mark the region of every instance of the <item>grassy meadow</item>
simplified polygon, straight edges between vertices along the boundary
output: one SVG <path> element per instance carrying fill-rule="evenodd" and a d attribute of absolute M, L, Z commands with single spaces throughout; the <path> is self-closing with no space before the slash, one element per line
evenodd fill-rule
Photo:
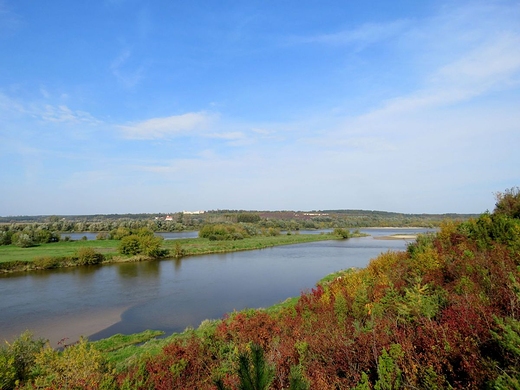
<path fill-rule="evenodd" d="M 87 247 L 97 253 L 103 255 L 103 263 L 125 262 L 149 260 L 153 260 L 153 258 L 141 255 L 132 256 L 122 255 L 118 249 L 121 240 L 80 240 L 78 241 L 62 241 L 54 243 L 46 243 L 26 248 L 22 248 L 14 245 L 8 245 L 0 246 L 0 272 L 20 271 L 33 269 L 56 268 L 83 265 L 77 260 L 78 252 Z M 205 238 L 193 238 L 174 240 L 162 240 L 162 248 L 168 251 L 167 257 L 178 257 L 259 249 L 276 246 L 328 240 L 340 238 L 331 234 L 293 234 L 289 235 L 267 236 L 256 236 L 239 240 L 221 241 L 215 241 Z"/>

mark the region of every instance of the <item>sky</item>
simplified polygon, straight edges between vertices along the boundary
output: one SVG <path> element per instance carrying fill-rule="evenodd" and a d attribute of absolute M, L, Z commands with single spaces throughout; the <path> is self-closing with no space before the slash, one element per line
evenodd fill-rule
<path fill-rule="evenodd" d="M 285 210 L 365 209 L 406 213 L 480 213 L 494 210 L 495 193 L 520 185 L 520 1 L 367 0 L 363 1 L 305 0 L 193 1 L 95 0 L 90 2 L 63 0 L 0 0 L 0 216 L 150 213 L 222 209 Z"/>

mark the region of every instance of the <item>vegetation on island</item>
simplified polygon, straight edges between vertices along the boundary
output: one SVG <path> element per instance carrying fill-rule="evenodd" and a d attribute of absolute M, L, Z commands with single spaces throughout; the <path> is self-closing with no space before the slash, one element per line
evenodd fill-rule
<path fill-rule="evenodd" d="M 188 256 L 259 249 L 275 246 L 327 240 L 348 238 L 359 234 L 359 232 L 339 228 L 328 234 L 295 234 L 288 232 L 282 235 L 278 229 L 260 229 L 251 224 L 239 223 L 235 224 L 212 224 L 203 226 L 198 238 L 193 238 L 170 240 L 164 240 L 153 233 L 150 229 L 142 228 L 135 230 L 120 227 L 106 236 L 102 236 L 95 240 L 64 241 L 34 245 L 30 247 L 23 248 L 13 245 L 0 246 L 0 272 L 24 271 L 38 269 L 50 269 L 88 265 L 95 265 L 122 262 L 142 261 L 169 258 L 180 258 Z"/>
<path fill-rule="evenodd" d="M 350 269 L 331 275 L 300 297 L 267 309 L 252 309 L 231 313 L 221 320 L 204 321 L 199 327 L 161 339 L 152 339 L 141 345 L 130 345 L 128 340 L 118 347 L 116 338 L 109 349 L 85 340 L 57 351 L 26 335 L 0 350 L 0 376 L 3 388 L 42 389 L 279 389 L 390 389 L 410 388 L 431 389 L 519 389 L 520 382 L 520 220 L 515 210 L 520 203 L 520 191 L 497 195 L 495 211 L 461 223 L 446 222 L 437 233 L 421 236 L 404 251 L 383 253 L 362 269 Z"/>
<path fill-rule="evenodd" d="M 99 238 L 115 238 L 114 233 L 119 229 L 136 231 L 143 228 L 156 232 L 169 232 L 198 231 L 206 224 L 252 224 L 261 229 L 267 230 L 292 231 L 341 228 L 354 229 L 365 227 L 436 227 L 446 220 L 463 221 L 479 215 L 467 214 L 407 214 L 377 211 L 355 210 L 333 210 L 304 212 L 300 211 L 254 211 L 232 210 L 211 210 L 194 214 L 183 213 L 161 214 L 92 215 L 78 216 L 34 216 L 0 217 L 0 245 L 8 245 L 12 244 L 30 246 L 36 244 L 59 241 L 61 233 L 75 233 L 92 232 L 99 233 Z"/>

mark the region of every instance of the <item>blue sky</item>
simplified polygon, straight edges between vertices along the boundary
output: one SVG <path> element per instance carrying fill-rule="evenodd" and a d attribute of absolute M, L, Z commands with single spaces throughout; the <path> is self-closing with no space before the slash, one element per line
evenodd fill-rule
<path fill-rule="evenodd" d="M 415 213 L 480 213 L 494 208 L 494 193 L 520 184 L 520 2 L 516 1 L 188 1 L 103 0 L 86 2 L 62 0 L 0 0 L 0 216 L 25 215 L 160 212 L 219 209 L 277 210 L 362 209 Z"/>

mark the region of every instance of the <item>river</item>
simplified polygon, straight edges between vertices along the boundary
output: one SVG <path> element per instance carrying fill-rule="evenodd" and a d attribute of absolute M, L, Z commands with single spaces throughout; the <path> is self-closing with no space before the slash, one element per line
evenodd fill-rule
<path fill-rule="evenodd" d="M 422 232 L 426 229 L 362 229 L 371 236 L 340 241 L 336 240 L 275 247 L 260 250 L 198 256 L 149 262 L 106 265 L 12 274 L 0 277 L 0 340 L 11 340 L 27 328 L 37 336 L 48 338 L 54 347 L 63 337 L 74 342 L 81 334 L 94 340 L 118 333 L 128 334 L 150 329 L 162 330 L 168 333 L 181 331 L 189 326 L 196 327 L 206 318 L 220 318 L 227 312 L 249 308 L 266 307 L 313 288 L 318 280 L 330 273 L 352 267 L 365 267 L 371 259 L 388 250 L 404 250 L 408 242 L 404 240 L 378 240 L 377 236 Z"/>

